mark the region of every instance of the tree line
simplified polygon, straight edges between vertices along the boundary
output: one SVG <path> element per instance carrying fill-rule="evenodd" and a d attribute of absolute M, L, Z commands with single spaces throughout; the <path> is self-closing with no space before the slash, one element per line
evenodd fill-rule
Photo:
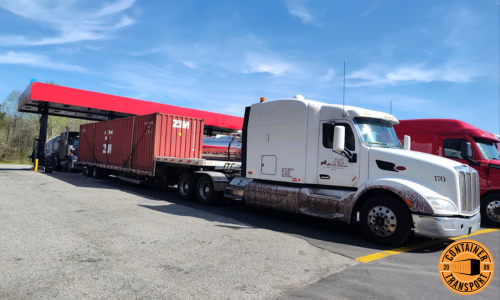
<path fill-rule="evenodd" d="M 7 96 L 0 106 L 0 162 L 17 163 L 28 163 L 33 148 L 34 140 L 39 137 L 40 121 L 40 115 L 38 114 L 20 112 L 17 110 L 19 98 L 22 92 L 18 90 L 14 90 Z M 70 131 L 79 131 L 79 125 L 91 122 L 89 121 L 63 117 L 49 116 L 47 126 L 47 139 L 60 134 L 68 127 Z"/>

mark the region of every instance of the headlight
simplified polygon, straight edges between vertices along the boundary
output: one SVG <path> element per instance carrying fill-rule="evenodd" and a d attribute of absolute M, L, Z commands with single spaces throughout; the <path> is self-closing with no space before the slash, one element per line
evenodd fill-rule
<path fill-rule="evenodd" d="M 457 213 L 458 211 L 456 207 L 451 201 L 439 198 L 431 197 L 427 197 L 427 199 L 429 203 L 433 209 L 436 214 L 440 214 L 444 213 L 448 214 L 449 213 Z"/>

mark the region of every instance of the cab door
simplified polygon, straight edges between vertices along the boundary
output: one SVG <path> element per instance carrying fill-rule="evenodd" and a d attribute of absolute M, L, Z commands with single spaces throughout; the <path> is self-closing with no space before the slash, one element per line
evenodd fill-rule
<path fill-rule="evenodd" d="M 475 169 L 479 174 L 480 190 L 483 191 L 488 189 L 488 165 L 484 163 L 481 155 L 473 139 L 467 135 L 463 134 L 443 134 L 439 136 L 439 146 L 438 144 L 439 151 L 439 155 L 456 161 L 463 164 L 466 164 Z M 465 159 L 461 155 L 461 142 L 467 142 L 471 143 L 472 153 L 472 159 L 478 163 L 471 162 Z"/>
<path fill-rule="evenodd" d="M 357 181 L 358 181 L 360 172 L 360 156 L 357 155 L 357 162 L 349 162 L 349 159 L 345 156 L 339 153 L 333 152 L 333 140 L 334 128 L 337 126 L 341 126 L 345 128 L 345 147 L 353 154 L 359 151 L 360 147 L 359 140 L 351 123 L 343 122 L 339 122 L 332 124 L 332 121 L 326 121 L 321 123 L 321 136 L 319 141 L 318 166 L 318 183 L 321 184 L 333 186 L 354 186 Z"/>

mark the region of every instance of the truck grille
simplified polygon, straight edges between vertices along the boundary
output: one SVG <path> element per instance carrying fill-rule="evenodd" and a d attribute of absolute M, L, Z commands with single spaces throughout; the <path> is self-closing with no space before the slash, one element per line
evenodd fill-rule
<path fill-rule="evenodd" d="M 459 172 L 461 196 L 461 213 L 472 213 L 479 209 L 480 204 L 479 185 L 479 178 L 478 173 L 474 170 L 468 171 L 464 171 L 460 170 Z"/>

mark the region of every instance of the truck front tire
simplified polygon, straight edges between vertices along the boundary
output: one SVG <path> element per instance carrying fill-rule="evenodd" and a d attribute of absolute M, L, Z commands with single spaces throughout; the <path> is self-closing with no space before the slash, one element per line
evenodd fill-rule
<path fill-rule="evenodd" d="M 198 202 L 204 205 L 213 205 L 217 203 L 221 197 L 221 192 L 215 192 L 214 187 L 213 181 L 211 177 L 207 175 L 203 175 L 198 181 L 196 191 Z"/>
<path fill-rule="evenodd" d="M 408 209 L 404 204 L 394 197 L 385 195 L 377 195 L 367 200 L 362 207 L 360 214 L 360 222 L 361 228 L 365 236 L 370 240 L 380 244 L 395 246 L 404 242 L 409 236 L 411 232 L 411 215 Z"/>
<path fill-rule="evenodd" d="M 493 227 L 500 227 L 500 194 L 491 194 L 481 200 L 481 209 L 480 207 L 481 215 L 481 220 L 482 224 Z"/>
<path fill-rule="evenodd" d="M 177 187 L 177 191 L 179 196 L 182 200 L 189 201 L 194 199 L 195 197 L 196 183 L 196 178 L 194 174 L 188 173 L 183 173 L 179 178 Z"/>

